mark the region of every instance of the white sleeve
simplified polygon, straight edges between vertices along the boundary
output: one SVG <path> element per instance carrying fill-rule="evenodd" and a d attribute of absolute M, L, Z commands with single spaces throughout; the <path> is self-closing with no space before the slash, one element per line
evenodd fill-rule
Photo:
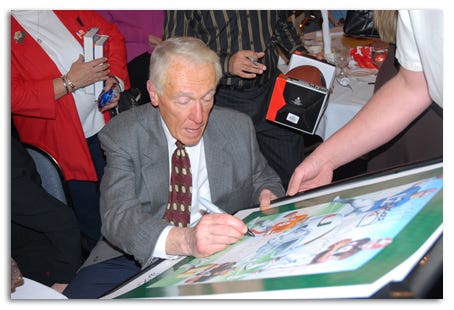
<path fill-rule="evenodd" d="M 396 45 L 396 56 L 401 66 L 408 70 L 418 72 L 423 71 L 426 78 L 430 95 L 433 101 L 442 107 L 443 105 L 443 56 L 444 34 L 444 19 L 442 10 L 400 10 L 398 18 Z"/>
<path fill-rule="evenodd" d="M 163 230 L 158 239 L 153 253 L 153 257 L 156 257 L 166 259 L 175 259 L 180 257 L 181 256 L 175 255 L 167 255 L 165 250 L 167 237 L 170 231 L 174 226 L 169 225 Z"/>
<path fill-rule="evenodd" d="M 400 65 L 407 69 L 411 71 L 421 71 L 423 70 L 419 53 L 415 39 L 411 22 L 408 10 L 399 10 L 398 20 L 396 42 L 397 49 L 396 50 L 396 57 L 398 60 Z"/>

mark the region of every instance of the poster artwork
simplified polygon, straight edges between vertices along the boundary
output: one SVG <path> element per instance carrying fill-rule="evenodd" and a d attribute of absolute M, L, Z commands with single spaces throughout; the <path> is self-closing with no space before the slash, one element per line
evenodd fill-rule
<path fill-rule="evenodd" d="M 355 270 L 364 265 L 390 244 L 399 233 L 426 204 L 442 189 L 443 181 L 442 176 L 438 176 L 354 197 L 337 196 L 328 203 L 300 209 L 292 207 L 290 211 L 259 216 L 246 224 L 255 233 L 255 237 L 246 236 L 243 240 L 216 254 L 207 258 L 193 259 L 179 266 L 174 272 L 151 283 L 148 288 L 206 283 L 271 278 L 284 276 L 318 274 Z"/>

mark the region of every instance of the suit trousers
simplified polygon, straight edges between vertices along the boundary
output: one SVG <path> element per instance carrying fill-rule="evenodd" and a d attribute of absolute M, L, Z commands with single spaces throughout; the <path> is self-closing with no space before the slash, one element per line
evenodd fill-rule
<path fill-rule="evenodd" d="M 79 270 L 74 279 L 69 284 L 63 292 L 65 296 L 71 299 L 96 299 L 101 297 L 108 293 L 118 286 L 139 273 L 141 269 L 138 263 L 130 256 L 122 256 L 85 267 Z"/>
<path fill-rule="evenodd" d="M 290 179 L 295 169 L 301 162 L 304 158 L 304 138 L 303 133 L 271 122 L 266 120 L 266 115 L 270 99 L 273 91 L 275 79 L 271 79 L 262 86 L 249 89 L 238 89 L 233 87 L 220 85 L 217 90 L 215 97 L 215 104 L 219 106 L 228 107 L 247 114 L 252 118 L 256 130 L 256 134 L 259 146 L 262 153 L 270 165 L 279 175 L 285 190 L 287 187 Z"/>
<path fill-rule="evenodd" d="M 83 246 L 89 253 L 101 237 L 101 221 L 99 209 L 100 192 L 99 187 L 100 181 L 96 182 L 74 180 L 70 180 L 68 185 L 75 213 L 79 223 L 82 236 L 83 236 Z M 87 139 L 87 142 L 89 149 L 97 174 L 99 181 L 102 178 L 105 164 L 105 157 L 98 138 L 97 134 Z"/>

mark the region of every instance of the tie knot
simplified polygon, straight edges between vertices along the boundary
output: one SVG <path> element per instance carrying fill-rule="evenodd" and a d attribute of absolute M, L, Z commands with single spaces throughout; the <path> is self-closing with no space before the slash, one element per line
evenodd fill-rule
<path fill-rule="evenodd" d="M 176 143 L 175 143 L 178 149 L 184 149 L 184 144 L 177 140 Z"/>

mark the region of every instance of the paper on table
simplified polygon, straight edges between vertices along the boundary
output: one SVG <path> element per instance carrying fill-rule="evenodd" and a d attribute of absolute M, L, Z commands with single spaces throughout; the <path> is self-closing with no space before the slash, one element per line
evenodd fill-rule
<path fill-rule="evenodd" d="M 31 279 L 24 277 L 24 285 L 17 287 L 15 292 L 10 294 L 10 298 L 16 300 L 35 299 L 33 300 L 40 299 L 44 299 L 48 300 L 53 299 L 68 299 L 66 296 L 47 286 L 41 283 L 35 281 Z"/>

